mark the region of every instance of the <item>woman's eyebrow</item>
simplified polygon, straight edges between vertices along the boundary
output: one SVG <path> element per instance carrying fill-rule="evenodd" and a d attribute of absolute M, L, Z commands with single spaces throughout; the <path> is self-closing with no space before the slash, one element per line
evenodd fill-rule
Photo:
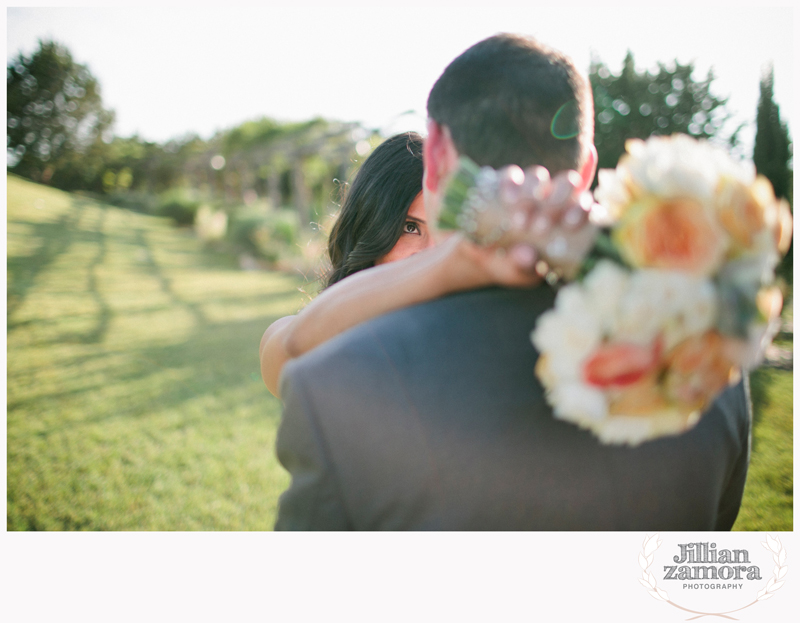
<path fill-rule="evenodd" d="M 424 225 L 426 224 L 426 220 L 418 218 L 413 216 L 407 215 L 405 220 L 410 220 Z"/>

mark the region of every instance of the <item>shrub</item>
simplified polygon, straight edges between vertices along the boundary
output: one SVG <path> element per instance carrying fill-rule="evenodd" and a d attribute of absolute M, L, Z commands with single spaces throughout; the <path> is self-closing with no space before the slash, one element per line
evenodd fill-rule
<path fill-rule="evenodd" d="M 195 215 L 202 202 L 190 191 L 183 189 L 172 189 L 160 194 L 158 202 L 155 211 L 155 215 L 171 218 L 179 225 L 192 225 L 195 219 Z"/>
<path fill-rule="evenodd" d="M 268 212 L 246 208 L 241 208 L 235 211 L 228 228 L 228 239 L 241 250 L 273 263 L 277 262 L 281 257 L 298 253 L 296 247 L 300 232 L 299 219 L 296 212 L 291 210 L 280 210 Z"/>
<path fill-rule="evenodd" d="M 149 214 L 155 213 L 160 201 L 156 195 L 144 192 L 129 192 L 117 191 L 97 197 L 104 202 L 119 207 L 142 213 Z"/>

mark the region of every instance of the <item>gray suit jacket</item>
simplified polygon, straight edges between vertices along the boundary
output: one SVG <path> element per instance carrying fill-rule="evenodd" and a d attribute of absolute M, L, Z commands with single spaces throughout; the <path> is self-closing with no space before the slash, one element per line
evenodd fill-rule
<path fill-rule="evenodd" d="M 488 289 L 455 295 L 385 315 L 348 331 L 286 366 L 280 388 L 286 404 L 277 440 L 278 457 L 293 479 L 281 499 L 276 529 L 367 530 L 730 530 L 738 512 L 748 466 L 751 411 L 746 381 L 726 391 L 692 431 L 634 447 L 601 445 L 590 433 L 554 418 L 533 371 L 538 355 L 528 338 L 539 314 L 553 306 L 553 291 L 545 286 L 528 290 Z"/>

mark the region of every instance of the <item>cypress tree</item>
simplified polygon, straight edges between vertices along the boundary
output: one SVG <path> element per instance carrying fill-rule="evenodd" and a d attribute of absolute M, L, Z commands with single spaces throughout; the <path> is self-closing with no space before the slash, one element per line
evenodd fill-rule
<path fill-rule="evenodd" d="M 775 191 L 776 197 L 791 199 L 792 173 L 789 167 L 789 163 L 791 156 L 791 142 L 786 124 L 781 121 L 779 107 L 773 100 L 774 73 L 771 67 L 761 80 L 760 85 L 760 95 L 756 121 L 757 125 L 753 155 L 753 160 L 758 172 L 768 178 L 772 184 Z"/>
<path fill-rule="evenodd" d="M 753 155 L 753 159 L 757 172 L 765 176 L 772 184 L 777 198 L 787 198 L 792 206 L 793 171 L 790 166 L 792 144 L 789 135 L 787 125 L 781 121 L 779 108 L 774 99 L 774 73 L 772 67 L 765 73 L 760 82 L 760 96 L 757 112 L 756 123 L 757 127 Z M 786 256 L 779 267 L 779 273 L 791 281 L 792 272 L 793 242 Z"/>

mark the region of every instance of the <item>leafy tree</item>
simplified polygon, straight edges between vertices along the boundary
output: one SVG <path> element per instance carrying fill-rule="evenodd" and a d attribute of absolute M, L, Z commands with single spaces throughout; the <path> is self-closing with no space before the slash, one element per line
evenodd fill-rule
<path fill-rule="evenodd" d="M 19 54 L 7 66 L 7 165 L 16 173 L 35 180 L 65 188 L 83 188 L 101 174 L 103 154 L 102 135 L 113 124 L 114 114 L 102 107 L 99 84 L 84 65 L 76 63 L 65 47 L 52 41 L 39 41 L 39 49 L 30 57 Z"/>
<path fill-rule="evenodd" d="M 668 66 L 658 63 L 658 73 L 639 73 L 635 70 L 633 54 L 629 51 L 625 57 L 620 75 L 613 75 L 605 64 L 596 59 L 592 61 L 589 74 L 594 95 L 595 117 L 595 141 L 599 157 L 599 168 L 614 168 L 625 149 L 625 141 L 630 138 L 646 138 L 652 135 L 667 135 L 675 133 L 684 133 L 700 138 L 716 137 L 729 116 L 726 109 L 726 100 L 717 97 L 709 90 L 714 77 L 710 70 L 705 80 L 697 81 L 692 76 L 694 64 Z M 729 140 L 734 145 L 737 141 L 735 133 Z"/>
<path fill-rule="evenodd" d="M 272 141 L 281 136 L 285 131 L 284 127 L 278 122 L 266 116 L 256 120 L 246 121 L 234 128 L 225 132 L 222 138 L 222 150 L 226 155 Z"/>
<path fill-rule="evenodd" d="M 792 156 L 792 144 L 786 123 L 781 121 L 779 108 L 774 99 L 774 73 L 771 67 L 769 71 L 760 81 L 760 96 L 756 119 L 756 132 L 753 156 L 753 161 L 758 172 L 768 178 L 772 184 L 777 197 L 788 199 L 792 203 L 793 170 L 789 167 Z M 779 270 L 783 276 L 791 279 L 792 270 L 793 242 Z"/>

